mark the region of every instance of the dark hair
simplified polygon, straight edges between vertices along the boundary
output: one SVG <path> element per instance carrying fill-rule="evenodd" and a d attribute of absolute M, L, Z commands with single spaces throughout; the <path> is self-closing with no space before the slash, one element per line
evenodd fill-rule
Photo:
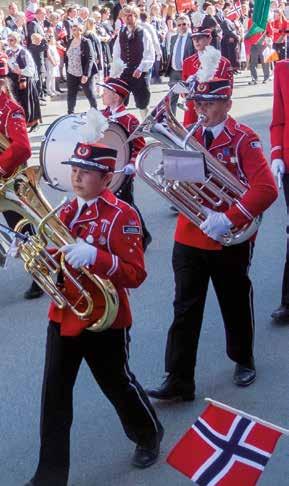
<path fill-rule="evenodd" d="M 146 22 L 148 18 L 148 14 L 145 12 L 141 12 L 140 14 L 140 18 L 142 22 Z"/>

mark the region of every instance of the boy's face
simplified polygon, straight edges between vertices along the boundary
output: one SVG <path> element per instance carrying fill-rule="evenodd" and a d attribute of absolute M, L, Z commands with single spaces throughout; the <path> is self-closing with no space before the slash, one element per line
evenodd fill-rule
<path fill-rule="evenodd" d="M 203 101 L 199 101 L 195 100 L 194 103 L 197 114 L 199 115 L 201 114 L 206 116 L 206 120 L 203 126 L 210 127 L 215 126 L 225 120 L 230 109 L 232 105 L 232 101 L 230 100 L 221 100 Z"/>
<path fill-rule="evenodd" d="M 110 172 L 105 174 L 99 171 L 82 169 L 81 168 L 72 166 L 71 169 L 71 180 L 74 193 L 86 201 L 96 198 L 107 186 L 110 182 L 112 178 L 113 174 Z"/>
<path fill-rule="evenodd" d="M 121 104 L 122 100 L 120 96 L 109 89 L 105 88 L 103 90 L 102 100 L 103 98 L 103 104 L 106 106 L 116 106 L 120 104 Z"/>

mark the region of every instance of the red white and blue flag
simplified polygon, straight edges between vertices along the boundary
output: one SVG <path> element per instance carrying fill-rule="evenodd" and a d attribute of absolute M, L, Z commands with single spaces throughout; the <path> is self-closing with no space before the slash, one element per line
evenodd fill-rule
<path fill-rule="evenodd" d="M 282 430 L 272 425 L 275 429 L 234 412 L 226 410 L 217 406 L 210 404 L 203 413 L 176 445 L 168 456 L 167 461 L 171 466 L 178 470 L 200 486 L 252 486 L 256 484 L 274 450 L 278 440 L 282 434 Z"/>
<path fill-rule="evenodd" d="M 227 18 L 232 21 L 236 20 L 237 19 L 241 16 L 242 9 L 241 8 L 241 1 L 239 0 L 234 1 L 226 13 L 226 18 Z"/>

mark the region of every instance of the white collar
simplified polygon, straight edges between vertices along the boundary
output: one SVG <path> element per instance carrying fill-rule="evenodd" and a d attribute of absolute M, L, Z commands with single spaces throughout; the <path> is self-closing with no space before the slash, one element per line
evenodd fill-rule
<path fill-rule="evenodd" d="M 81 212 L 81 210 L 84 204 L 87 204 L 87 207 L 89 207 L 94 203 L 97 201 L 98 197 L 94 198 L 90 200 L 86 201 L 80 197 L 78 195 L 77 197 L 78 208 Z"/>
<path fill-rule="evenodd" d="M 203 133 L 203 135 L 206 129 L 211 131 L 215 139 L 220 135 L 224 128 L 226 121 L 226 119 L 220 123 L 212 127 L 202 127 Z"/>

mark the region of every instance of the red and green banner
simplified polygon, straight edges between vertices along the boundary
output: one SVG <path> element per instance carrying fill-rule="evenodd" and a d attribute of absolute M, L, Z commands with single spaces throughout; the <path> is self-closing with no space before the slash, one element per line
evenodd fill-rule
<path fill-rule="evenodd" d="M 247 33 L 244 39 L 248 39 L 252 37 L 253 35 L 261 33 L 265 31 L 268 19 L 269 10 L 270 6 L 270 0 L 255 0 L 253 14 L 253 23 L 251 27 Z"/>

